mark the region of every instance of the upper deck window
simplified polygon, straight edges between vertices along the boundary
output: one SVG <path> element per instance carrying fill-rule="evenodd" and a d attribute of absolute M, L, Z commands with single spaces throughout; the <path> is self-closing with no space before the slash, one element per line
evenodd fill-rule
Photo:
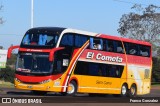
<path fill-rule="evenodd" d="M 90 49 L 102 50 L 103 48 L 103 40 L 98 38 L 92 38 L 91 36 L 90 41 Z"/>
<path fill-rule="evenodd" d="M 76 34 L 75 37 L 75 47 L 81 47 L 87 42 L 88 38 L 87 36 L 83 36 L 83 35 Z"/>
<path fill-rule="evenodd" d="M 64 34 L 61 40 L 60 46 L 74 46 L 74 39 L 73 34 L 67 33 L 68 34 Z"/>
<path fill-rule="evenodd" d="M 140 48 L 139 52 L 140 56 L 149 57 L 150 57 L 150 49 L 152 49 L 148 46 L 143 45 L 139 45 L 139 50 Z"/>
<path fill-rule="evenodd" d="M 47 30 L 43 29 L 32 29 L 28 31 L 27 31 L 23 38 L 22 42 L 21 43 L 21 47 L 26 47 L 33 48 L 37 47 L 35 48 L 44 48 L 42 47 L 47 48 L 45 47 L 49 48 L 52 48 L 56 46 L 59 36 L 61 32 L 59 32 L 55 30 L 51 30 L 45 29 Z"/>
<path fill-rule="evenodd" d="M 55 44 L 56 44 L 58 39 L 58 35 L 53 35 L 55 34 L 51 35 L 53 34 L 43 34 L 31 33 L 27 33 L 24 37 L 22 43 L 24 45 L 39 45 L 43 46 L 46 45 L 55 46 Z"/>
<path fill-rule="evenodd" d="M 75 47 L 80 48 L 81 47 L 87 42 L 88 38 L 87 36 L 79 34 L 73 33 L 65 33 L 62 38 L 60 44 L 60 46 L 65 47 Z"/>

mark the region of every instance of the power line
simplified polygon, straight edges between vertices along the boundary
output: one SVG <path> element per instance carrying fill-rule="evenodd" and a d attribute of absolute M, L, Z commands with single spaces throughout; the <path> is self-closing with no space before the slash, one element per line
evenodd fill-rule
<path fill-rule="evenodd" d="M 134 2 L 130 2 L 121 0 L 113 0 L 113 1 L 125 3 L 130 4 L 138 4 L 146 6 L 149 6 L 146 4 L 138 3 Z"/>

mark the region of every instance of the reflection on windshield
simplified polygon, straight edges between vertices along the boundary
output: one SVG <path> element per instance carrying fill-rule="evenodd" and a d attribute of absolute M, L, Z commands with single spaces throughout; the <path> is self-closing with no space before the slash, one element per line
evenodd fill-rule
<path fill-rule="evenodd" d="M 31 54 L 27 55 L 29 54 L 25 55 L 27 54 L 23 55 L 22 54 L 20 55 L 19 55 L 17 60 L 16 71 L 19 71 L 29 73 L 50 73 L 52 70 L 53 65 L 50 61 L 49 63 L 48 55 L 43 55 Z"/>
<path fill-rule="evenodd" d="M 58 35 L 54 34 L 48 34 L 42 33 L 44 34 L 32 33 L 27 33 L 24 37 L 22 41 L 22 44 L 27 45 L 34 45 L 47 46 L 47 45 L 50 46 L 55 46 L 55 44 L 56 44 L 58 39 Z"/>

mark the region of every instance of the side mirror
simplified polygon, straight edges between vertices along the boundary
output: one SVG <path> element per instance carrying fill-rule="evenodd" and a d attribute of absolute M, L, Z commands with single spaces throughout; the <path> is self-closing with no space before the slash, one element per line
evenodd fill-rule
<path fill-rule="evenodd" d="M 51 49 L 51 50 L 49 54 L 49 60 L 51 63 L 54 59 L 54 54 L 56 51 L 64 49 L 64 47 L 57 47 L 59 48 L 55 48 Z"/>
<path fill-rule="evenodd" d="M 12 51 L 15 49 L 19 49 L 20 46 L 18 45 L 16 46 L 12 46 L 8 49 L 7 58 L 10 59 L 11 57 Z"/>

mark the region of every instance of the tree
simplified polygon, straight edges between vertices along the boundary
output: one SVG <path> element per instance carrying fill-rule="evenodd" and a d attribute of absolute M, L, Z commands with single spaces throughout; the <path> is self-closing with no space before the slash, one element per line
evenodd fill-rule
<path fill-rule="evenodd" d="M 153 5 L 149 5 L 148 7 L 144 8 L 140 5 L 135 4 L 131 9 L 134 9 L 135 11 L 136 12 L 131 12 L 128 14 L 126 14 L 122 15 L 121 19 L 120 19 L 118 31 L 119 32 L 121 36 L 133 39 L 141 40 L 149 42 L 153 44 L 153 50 L 156 50 L 157 45 L 159 45 L 160 43 L 160 13 L 156 12 L 160 9 L 160 7 Z"/>
<path fill-rule="evenodd" d="M 126 37 L 128 38 L 140 40 L 150 42 L 152 45 L 152 51 L 156 52 L 157 56 L 156 54 L 157 57 L 153 57 L 153 66 L 152 71 L 153 69 L 152 76 L 152 81 L 160 81 L 160 13 L 156 12 L 160 10 L 160 7 L 154 5 L 150 5 L 144 8 L 140 5 L 135 4 L 131 9 L 134 9 L 135 11 L 136 12 L 131 12 L 128 14 L 126 14 L 122 15 L 121 19 L 120 19 L 118 31 L 122 37 Z"/>
<path fill-rule="evenodd" d="M 0 17 L 0 24 L 3 24 L 4 22 L 3 17 Z M 2 10 L 3 6 L 2 4 L 0 7 L 0 10 Z"/>
<path fill-rule="evenodd" d="M 4 22 L 3 18 L 1 16 L 0 18 L 0 24 L 3 24 Z M 0 12 L 2 10 L 3 6 L 1 4 L 0 8 Z M 3 46 L 0 45 L 0 49 L 3 49 Z"/>
<path fill-rule="evenodd" d="M 3 46 L 0 46 L 0 49 L 3 49 Z"/>

